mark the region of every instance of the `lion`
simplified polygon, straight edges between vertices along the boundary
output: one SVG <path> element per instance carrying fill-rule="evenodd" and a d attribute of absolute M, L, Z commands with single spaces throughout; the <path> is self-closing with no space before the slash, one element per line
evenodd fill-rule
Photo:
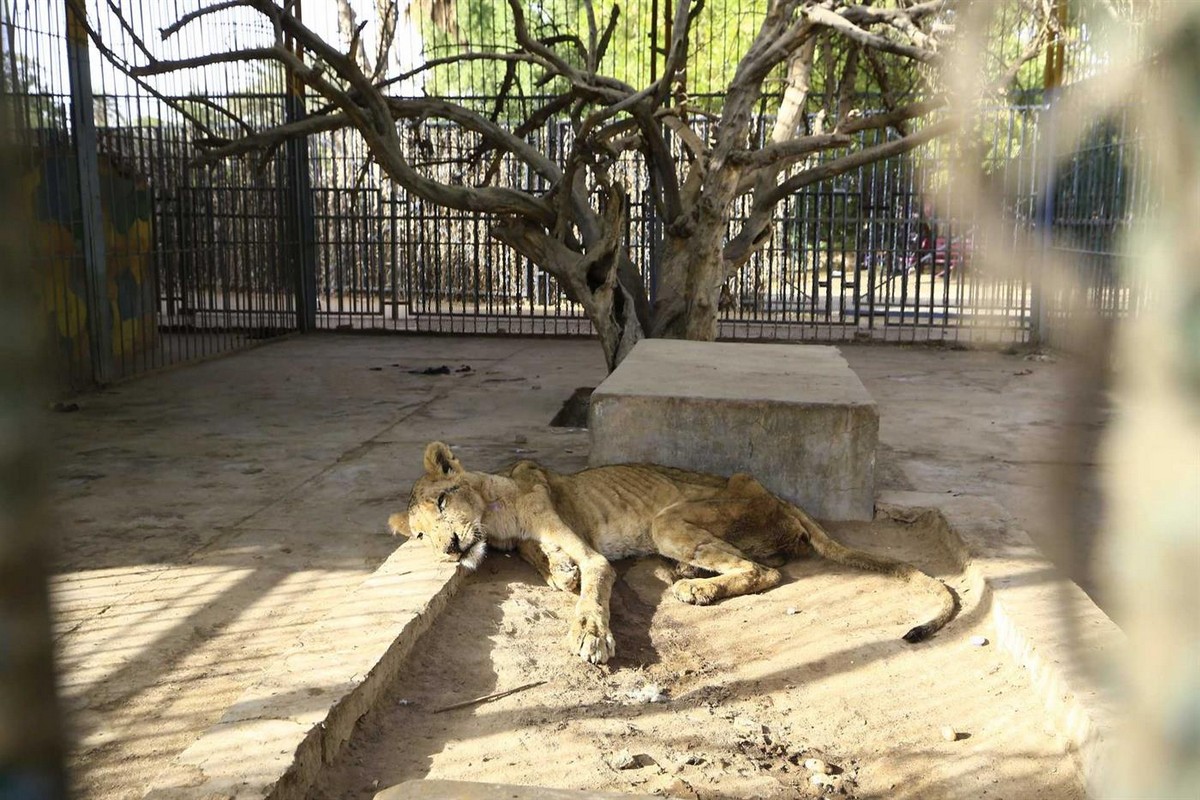
<path fill-rule="evenodd" d="M 616 652 L 610 625 L 609 598 L 616 575 L 610 560 L 657 554 L 678 563 L 681 577 L 672 585 L 672 594 L 683 603 L 706 605 L 724 598 L 766 591 L 781 581 L 780 565 L 810 548 L 830 561 L 894 576 L 936 592 L 941 604 L 935 617 L 910 629 L 902 638 L 911 643 L 922 641 L 944 626 L 958 610 L 956 596 L 946 585 L 904 562 L 839 545 L 804 510 L 774 495 L 748 474 L 736 474 L 729 478 L 650 464 L 609 465 L 562 475 L 525 459 L 496 474 L 468 471 L 445 443 L 432 441 L 424 452 L 424 472 L 412 489 L 406 513 L 393 514 L 388 521 L 393 533 L 413 537 L 469 570 L 477 568 L 489 550 L 518 551 L 555 588 L 580 593 L 567 637 L 570 649 L 591 664 L 606 663 Z"/>

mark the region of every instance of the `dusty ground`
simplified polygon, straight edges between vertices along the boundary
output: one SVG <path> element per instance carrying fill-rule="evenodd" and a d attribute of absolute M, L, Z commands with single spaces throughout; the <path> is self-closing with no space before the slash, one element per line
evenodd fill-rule
<path fill-rule="evenodd" d="M 395 544 L 380 528 L 419 471 L 421 446 L 432 437 L 457 445 L 468 464 L 490 469 L 528 451 L 551 466 L 568 470 L 586 463 L 587 434 L 552 430 L 545 425 L 576 386 L 593 385 L 605 374 L 598 345 L 587 341 L 325 335 L 294 338 L 227 358 L 155 375 L 80 398 L 81 411 L 51 416 L 57 483 L 54 500 L 61 528 L 60 558 L 53 586 L 64 692 L 76 735 L 71 762 L 79 797 L 136 798 L 169 758 L 192 742 L 295 638 L 296 633 L 373 570 Z M 1053 553 L 1063 534 L 1046 508 L 1063 425 L 1067 365 L 995 353 L 888 347 L 843 347 L 843 351 L 879 404 L 881 423 L 878 487 L 994 495 Z M 655 612 L 654 623 L 629 626 L 643 637 L 624 640 L 627 654 L 653 650 L 663 666 L 694 646 L 697 658 L 722 665 L 722 654 L 704 655 L 707 611 L 657 605 L 655 589 L 642 587 L 648 606 L 629 606 L 628 614 Z M 870 686 L 883 685 L 893 663 L 873 660 L 867 668 L 829 669 L 828 686 L 841 686 L 833 704 L 790 714 L 789 748 L 832 747 L 837 740 L 803 728 L 814 718 L 840 720 L 856 694 L 878 697 L 835 676 L 860 676 Z M 918 772 L 942 752 L 960 756 L 983 741 L 975 736 L 944 752 L 941 740 L 898 730 L 896 742 Z M 675 698 L 669 706 L 622 710 L 620 714 L 663 715 L 678 709 L 701 678 L 667 680 L 667 667 L 648 666 Z M 869 641 L 851 642 L 840 632 L 835 653 L 886 652 L 894 630 L 872 627 Z M 485 658 L 494 637 L 499 655 L 509 640 L 491 630 L 469 632 L 466 653 Z M 558 621 L 535 626 L 550 638 L 528 658 L 559 660 Z M 506 572 L 479 585 L 497 594 L 484 607 L 509 594 Z M 761 629 L 769 637 L 798 620 L 773 613 Z M 543 598 L 543 589 L 521 585 L 519 575 L 510 600 Z M 443 364 L 472 371 L 437 376 L 409 372 Z M 554 684 L 505 701 L 527 708 Z M 462 666 L 487 691 L 488 666 Z M 984 654 L 946 649 L 949 666 Z M 496 703 L 464 718 L 483 721 L 507 706 Z M 796 651 L 795 664 L 822 664 L 824 656 Z M 628 662 L 611 681 L 634 681 L 638 672 Z M 822 604 L 796 598 L 801 620 Z M 581 686 L 597 677 L 571 664 Z M 752 688 L 740 687 L 737 703 L 753 703 Z M 586 702 L 602 702 L 602 680 Z M 869 752 L 830 754 L 866 760 Z M 480 625 L 499 625 L 495 609 Z"/>
<path fill-rule="evenodd" d="M 1099 483 L 1103 466 L 1093 448 L 1112 409 L 1103 399 L 1099 408 L 1077 400 L 1078 369 L 1069 359 L 1035 354 L 953 350 L 929 347 L 841 346 L 841 351 L 879 406 L 880 446 L 877 461 L 877 489 L 905 489 L 990 496 L 999 502 L 1030 535 L 1041 551 L 1086 591 L 1112 617 L 1120 614 L 1107 600 L 1099 575 L 1097 537 L 1105 513 Z"/>
<path fill-rule="evenodd" d="M 619 657 L 604 668 L 585 665 L 562 642 L 573 598 L 550 590 L 519 560 L 495 556 L 463 590 L 427 635 L 405 673 L 361 726 L 344 755 L 309 797 L 313 800 L 371 797 L 378 787 L 422 777 L 666 794 L 687 798 L 786 798 L 822 796 L 802 764 L 814 756 L 842 768 L 834 788 L 851 798 L 1082 798 L 1074 763 L 1049 725 L 1023 671 L 993 645 L 975 647 L 968 640 L 974 635 L 993 636 L 970 590 L 928 529 L 881 522 L 835 526 L 839 539 L 918 563 L 954 586 L 963 598 L 961 617 L 926 645 L 908 646 L 898 638 L 934 601 L 896 581 L 807 560 L 788 565 L 787 583 L 761 596 L 736 598 L 708 608 L 685 607 L 668 594 L 670 571 L 656 559 L 624 564 L 612 607 Z M 438 712 L 447 706 L 541 680 L 546 683 L 477 707 Z M 667 697 L 649 705 L 629 696 L 653 684 Z M 949 724 L 962 733 L 959 741 L 945 741 L 939 730 Z"/>

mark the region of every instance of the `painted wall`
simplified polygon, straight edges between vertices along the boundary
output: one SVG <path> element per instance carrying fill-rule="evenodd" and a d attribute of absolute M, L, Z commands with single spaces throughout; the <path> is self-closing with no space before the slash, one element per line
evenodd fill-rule
<path fill-rule="evenodd" d="M 66 146 L 35 149 L 32 168 L 23 175 L 23 190 L 34 211 L 34 229 L 31 233 L 35 269 L 40 273 L 40 297 L 54 351 L 62 361 L 61 371 L 68 386 L 79 389 L 91 382 L 92 350 L 78 181 L 74 155 Z M 143 179 L 121 172 L 102 155 L 99 161 L 101 200 L 106 248 L 107 300 L 111 309 L 113 359 L 119 375 L 121 362 L 157 345 L 156 302 L 151 191 Z"/>

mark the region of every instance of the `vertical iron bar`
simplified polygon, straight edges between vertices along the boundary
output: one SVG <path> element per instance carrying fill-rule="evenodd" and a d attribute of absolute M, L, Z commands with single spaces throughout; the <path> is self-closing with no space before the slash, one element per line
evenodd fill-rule
<path fill-rule="evenodd" d="M 1040 162 L 1044 171 L 1042 191 L 1040 197 L 1041 207 L 1037 213 L 1041 259 L 1031 278 L 1031 299 L 1030 344 L 1036 347 L 1044 344 L 1048 331 L 1048 312 L 1045 294 L 1045 274 L 1053 241 L 1057 187 L 1055 149 L 1058 93 L 1056 89 L 1046 89 L 1045 108 L 1042 117 L 1044 123 L 1042 140 L 1043 150 Z"/>
<path fill-rule="evenodd" d="M 286 195 L 289 207 L 288 212 L 295 267 L 293 273 L 296 295 L 296 325 L 301 332 L 315 331 L 317 305 L 314 210 L 310 169 L 309 144 L 306 138 L 288 139 L 285 149 L 287 163 L 288 189 Z M 292 70 L 288 70 L 284 109 L 286 122 L 296 122 L 306 117 L 302 82 Z M 301 17 L 301 1 L 295 0 L 290 11 L 297 17 Z M 300 56 L 300 46 L 295 44 L 296 55 Z"/>
<path fill-rule="evenodd" d="M 400 280 L 398 259 L 401 245 L 398 239 L 399 229 L 397 222 L 397 211 L 400 206 L 396 200 L 397 187 L 391 183 L 387 189 L 389 200 L 383 201 L 381 196 L 381 202 L 387 203 L 383 206 L 387 211 L 390 230 L 390 261 L 392 320 L 398 323 L 399 315 L 399 284 Z"/>
<path fill-rule="evenodd" d="M 112 311 L 109 303 L 103 214 L 101 204 L 97 144 L 89 56 L 89 48 L 84 16 L 86 12 L 80 0 L 66 0 L 67 38 L 66 45 L 71 94 L 71 123 L 75 149 L 87 290 L 88 324 L 93 380 L 100 385 L 108 384 L 114 376 L 112 326 Z"/>

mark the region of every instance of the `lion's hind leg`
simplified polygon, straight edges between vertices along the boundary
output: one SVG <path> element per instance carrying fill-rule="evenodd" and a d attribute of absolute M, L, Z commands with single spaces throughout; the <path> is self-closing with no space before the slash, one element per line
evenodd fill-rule
<path fill-rule="evenodd" d="M 779 583 L 781 576 L 777 570 L 763 566 L 751 560 L 735 546 L 715 535 L 702 524 L 709 517 L 713 523 L 719 523 L 719 508 L 699 502 L 681 505 L 662 512 L 652 522 L 651 535 L 659 553 L 680 563 L 714 575 L 710 577 L 695 577 L 680 579 L 674 583 L 672 590 L 677 599 L 690 604 L 705 605 L 727 597 L 764 591 Z"/>

